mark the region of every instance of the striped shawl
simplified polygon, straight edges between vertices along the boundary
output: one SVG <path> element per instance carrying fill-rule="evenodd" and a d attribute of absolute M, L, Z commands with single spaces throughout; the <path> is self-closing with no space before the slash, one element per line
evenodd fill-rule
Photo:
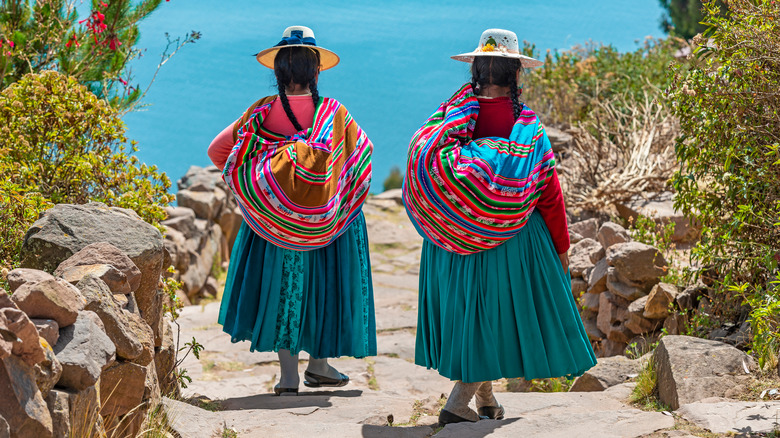
<path fill-rule="evenodd" d="M 286 137 L 265 129 L 262 124 L 277 96 L 271 96 L 256 102 L 234 126 L 234 146 L 225 166 L 222 177 L 236 198 L 245 221 L 259 236 L 280 247 L 296 250 L 310 250 L 327 246 L 346 230 L 358 214 L 367 195 L 371 177 L 371 160 L 372 144 L 344 106 L 334 99 L 322 98 L 316 109 L 312 127 L 291 137 Z"/>
<path fill-rule="evenodd" d="M 408 214 L 419 234 L 432 243 L 448 251 L 460 254 L 470 254 L 496 247 L 519 232 L 526 223 L 551 176 L 555 163 L 552 148 L 540 120 L 526 105 L 514 125 L 509 139 L 494 137 L 473 140 L 472 135 L 479 110 L 479 104 L 472 91 L 471 84 L 467 84 L 441 105 L 414 135 L 411 141 L 403 190 L 403 199 Z"/>

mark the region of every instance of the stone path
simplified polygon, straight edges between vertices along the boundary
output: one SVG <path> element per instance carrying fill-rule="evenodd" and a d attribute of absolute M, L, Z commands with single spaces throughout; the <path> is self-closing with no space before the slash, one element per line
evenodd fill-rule
<path fill-rule="evenodd" d="M 299 397 L 276 397 L 270 392 L 278 377 L 278 365 L 275 353 L 249 353 L 249 342 L 232 344 L 217 322 L 219 303 L 186 307 L 179 319 L 182 343 L 194 337 L 205 346 L 199 361 L 189 356 L 183 364 L 193 381 L 183 392 L 184 397 L 200 396 L 199 404 L 214 412 L 173 400 L 166 400 L 169 418 L 182 438 L 220 436 L 226 428 L 236 430 L 238 437 L 287 437 L 291 436 L 344 437 L 582 437 L 688 436 L 681 432 L 656 432 L 674 427 L 675 419 L 660 412 L 645 412 L 632 407 L 625 402 L 630 392 L 630 384 L 622 384 L 600 393 L 507 393 L 502 383 L 495 384 L 496 396 L 508 411 L 504 421 L 487 420 L 472 424 L 454 424 L 442 429 L 435 427 L 438 412 L 452 383 L 436 373 L 413 364 L 417 310 L 417 288 L 420 239 L 394 199 L 376 199 L 365 206 L 371 242 L 379 356 L 365 359 L 339 358 L 330 363 L 351 377 L 346 387 L 331 391 L 313 391 L 301 385 Z M 306 366 L 306 355 L 302 354 L 299 368 L 301 376 Z"/>

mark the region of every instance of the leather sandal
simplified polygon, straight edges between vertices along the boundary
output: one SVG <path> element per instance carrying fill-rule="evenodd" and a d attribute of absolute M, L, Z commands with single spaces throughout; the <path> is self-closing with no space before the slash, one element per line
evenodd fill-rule
<path fill-rule="evenodd" d="M 465 422 L 476 422 L 469 419 L 464 418 L 449 411 L 442 409 L 438 417 L 439 421 L 438 426 L 443 427 L 447 425 L 447 424 Z M 488 418 L 480 415 L 477 421 Z"/>
<path fill-rule="evenodd" d="M 504 419 L 505 411 L 504 407 L 500 404 L 497 406 L 487 406 L 479 407 L 477 411 L 481 417 L 486 417 L 489 419 L 493 419 L 500 420 Z"/>
<path fill-rule="evenodd" d="M 298 388 L 283 388 L 278 384 L 277 383 L 274 387 L 274 391 L 275 395 L 280 396 L 297 396 L 298 394 Z"/>
<path fill-rule="evenodd" d="M 342 387 L 348 384 L 350 378 L 346 375 L 339 372 L 340 378 L 336 379 L 330 377 L 318 375 L 305 370 L 304 375 L 304 385 L 311 388 L 328 387 Z"/>

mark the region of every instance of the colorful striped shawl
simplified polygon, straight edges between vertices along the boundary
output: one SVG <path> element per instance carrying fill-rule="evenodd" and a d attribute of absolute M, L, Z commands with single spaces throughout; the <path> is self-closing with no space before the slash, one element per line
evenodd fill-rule
<path fill-rule="evenodd" d="M 343 105 L 331 98 L 322 98 L 315 111 L 313 127 L 288 138 L 265 129 L 262 124 L 277 96 L 263 98 L 250 107 L 234 128 L 235 145 L 226 163 L 222 176 L 236 198 L 245 221 L 259 235 L 277 246 L 295 250 L 310 250 L 327 246 L 342 234 L 357 216 L 367 195 L 371 177 L 371 161 L 372 144 Z"/>
<path fill-rule="evenodd" d="M 555 164 L 553 151 L 541 123 L 533 111 L 525 106 L 514 125 L 509 139 L 494 137 L 471 140 L 480 105 L 472 92 L 471 84 L 467 84 L 441 105 L 413 136 L 408 153 L 407 170 L 403 190 L 403 199 L 408 215 L 421 236 L 443 249 L 460 254 L 470 254 L 496 247 L 516 234 L 525 225 L 552 173 Z"/>

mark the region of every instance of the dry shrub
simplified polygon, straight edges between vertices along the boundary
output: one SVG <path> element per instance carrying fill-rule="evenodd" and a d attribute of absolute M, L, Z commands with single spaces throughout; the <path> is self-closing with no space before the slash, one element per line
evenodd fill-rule
<path fill-rule="evenodd" d="M 572 147 L 561 161 L 559 168 L 564 192 L 567 196 L 567 205 L 574 208 L 595 211 L 608 211 L 613 203 L 626 201 L 636 195 L 650 195 L 667 189 L 667 182 L 677 167 L 674 152 L 675 139 L 679 131 L 678 125 L 667 109 L 645 92 L 644 99 L 633 101 L 623 98 L 616 98 L 596 103 L 591 117 L 569 131 L 573 135 Z"/>

